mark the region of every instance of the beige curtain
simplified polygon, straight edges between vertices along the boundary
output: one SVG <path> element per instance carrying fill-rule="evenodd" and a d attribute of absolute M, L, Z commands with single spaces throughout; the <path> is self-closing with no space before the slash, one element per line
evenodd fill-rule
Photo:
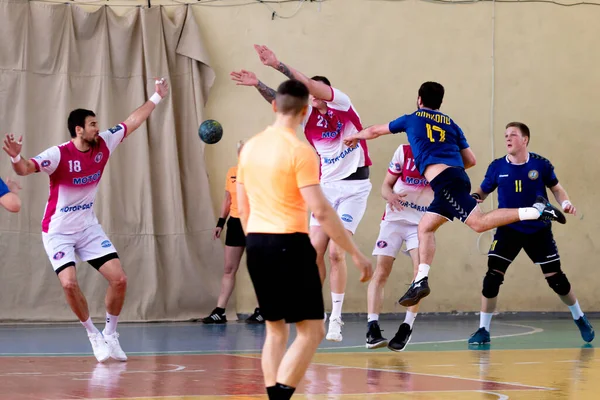
<path fill-rule="evenodd" d="M 102 225 L 117 248 L 129 279 L 127 296 L 121 320 L 181 320 L 203 316 L 214 307 L 223 266 L 222 243 L 211 238 L 215 220 L 203 154 L 203 145 L 197 134 L 207 96 L 215 79 L 191 8 L 183 5 L 167 10 L 163 7 L 133 8 L 120 17 L 108 6 L 90 12 L 73 5 L 0 0 L 0 133 L 24 134 L 23 156 L 33 157 L 46 148 L 70 140 L 65 120 L 72 109 L 82 107 L 96 111 L 102 129 L 106 129 L 123 120 L 150 97 L 154 90 L 154 77 L 166 77 L 170 84 L 171 92 L 142 127 L 120 145 L 109 162 L 99 189 L 95 210 Z M 23 207 L 19 215 L 0 210 L 0 251 L 2 256 L 0 287 L 0 321 L 75 321 L 45 253 L 41 238 L 41 220 L 48 194 L 48 175 L 41 173 L 21 178 Z M 78 277 L 93 318 L 103 318 L 106 281 L 87 263 L 79 263 Z M 13 175 L 9 158 L 3 151 L 0 157 L 0 172 L 4 178 Z"/>

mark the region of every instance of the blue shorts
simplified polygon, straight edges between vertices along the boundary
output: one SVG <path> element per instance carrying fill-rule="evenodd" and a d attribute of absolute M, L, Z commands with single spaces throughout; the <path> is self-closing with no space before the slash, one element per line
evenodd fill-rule
<path fill-rule="evenodd" d="M 434 198 L 428 208 L 427 212 L 437 214 L 444 217 L 450 221 L 456 218 L 464 223 L 473 210 L 477 207 L 477 201 L 470 195 L 471 187 L 470 180 L 464 169 L 455 167 L 449 167 L 433 179 L 429 184 L 434 192 Z"/>

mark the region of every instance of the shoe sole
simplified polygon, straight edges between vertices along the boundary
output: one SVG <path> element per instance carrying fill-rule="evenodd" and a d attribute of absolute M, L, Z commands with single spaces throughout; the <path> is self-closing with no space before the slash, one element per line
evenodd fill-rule
<path fill-rule="evenodd" d="M 100 363 L 103 363 L 109 359 L 110 359 L 110 355 L 107 356 L 103 359 L 98 359 L 97 357 L 97 361 Z"/>
<path fill-rule="evenodd" d="M 373 344 L 366 343 L 365 347 L 368 349 L 376 349 L 385 347 L 389 344 L 388 340 L 383 340 L 383 341 Z"/>
<path fill-rule="evenodd" d="M 400 352 L 404 351 L 407 345 L 409 344 L 412 337 L 412 332 L 408 339 L 406 343 L 402 349 L 395 349 L 389 346 L 389 343 L 388 346 L 387 346 L 389 350 L 396 352 Z"/>
<path fill-rule="evenodd" d="M 428 288 L 426 289 L 421 291 L 416 297 L 403 300 L 404 301 L 399 301 L 399 304 L 405 307 L 410 307 L 415 305 L 419 303 L 421 299 L 422 299 L 428 296 L 431 292 L 432 291 Z"/>
<path fill-rule="evenodd" d="M 228 322 L 226 321 L 222 321 L 206 322 L 202 321 L 203 324 L 209 324 L 207 325 L 214 324 L 225 324 Z"/>
<path fill-rule="evenodd" d="M 113 358 L 113 359 L 121 362 L 125 362 L 129 359 L 127 357 L 123 359 L 118 358 L 110 356 Z"/>
<path fill-rule="evenodd" d="M 327 337 L 326 335 L 326 340 L 334 342 L 342 342 L 342 339 L 344 339 L 340 337 L 339 339 L 335 338 L 333 338 L 328 335 Z"/>
<path fill-rule="evenodd" d="M 487 345 L 491 343 L 490 341 L 486 342 L 468 342 L 468 345 L 478 346 Z"/>

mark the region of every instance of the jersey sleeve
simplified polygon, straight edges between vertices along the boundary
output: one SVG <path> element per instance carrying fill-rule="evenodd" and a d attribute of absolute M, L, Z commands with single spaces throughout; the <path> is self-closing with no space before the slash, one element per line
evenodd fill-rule
<path fill-rule="evenodd" d="M 395 134 L 398 133 L 405 132 L 408 118 L 407 114 L 402 116 L 390 122 L 388 127 L 391 133 Z"/>
<path fill-rule="evenodd" d="M 331 87 L 332 95 L 332 100 L 327 102 L 327 103 L 335 108 L 340 110 L 345 111 L 349 110 L 352 106 L 350 99 L 347 95 L 338 89 Z"/>
<path fill-rule="evenodd" d="M 483 192 L 488 194 L 492 192 L 497 188 L 498 184 L 497 179 L 498 175 L 496 172 L 496 163 L 492 162 L 488 167 L 486 174 L 483 181 L 480 186 Z"/>
<path fill-rule="evenodd" d="M 544 183 L 546 187 L 550 188 L 553 187 L 559 183 L 559 181 L 555 173 L 554 168 L 554 167 L 550 161 L 546 161 L 546 168 L 544 168 L 544 173 L 542 177 Z"/>
<path fill-rule="evenodd" d="M 303 145 L 298 147 L 295 152 L 294 163 L 294 170 L 298 188 L 302 188 L 308 186 L 320 184 L 320 162 L 316 154 L 312 148 L 307 145 Z"/>
<path fill-rule="evenodd" d="M 462 130 L 458 125 L 454 123 L 454 125 L 456 129 L 458 134 L 458 138 L 457 143 L 460 150 L 462 150 L 466 149 L 470 147 L 465 136 L 463 131 Z"/>
<path fill-rule="evenodd" d="M 56 170 L 59 164 L 61 159 L 61 155 L 60 150 L 58 146 L 54 146 L 47 149 L 35 157 L 31 159 L 35 165 L 36 169 L 36 173 L 42 171 L 50 175 Z"/>
<path fill-rule="evenodd" d="M 403 146 L 405 145 L 400 145 L 394 154 L 389 164 L 388 171 L 391 174 L 398 176 L 400 176 L 402 173 L 404 161 L 404 151 Z"/>
<path fill-rule="evenodd" d="M 4 196 L 5 195 L 10 192 L 10 190 L 5 182 L 0 178 L 0 197 Z"/>
<path fill-rule="evenodd" d="M 106 143 L 111 153 L 115 150 L 119 143 L 121 143 L 127 133 L 127 127 L 125 123 L 121 123 L 99 134 Z"/>

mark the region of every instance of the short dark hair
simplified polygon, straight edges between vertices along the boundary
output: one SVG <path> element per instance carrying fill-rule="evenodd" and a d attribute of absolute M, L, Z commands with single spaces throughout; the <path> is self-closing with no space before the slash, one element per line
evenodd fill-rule
<path fill-rule="evenodd" d="M 85 128 L 85 121 L 88 116 L 94 117 L 96 116 L 94 112 L 90 110 L 82 109 L 75 109 L 69 114 L 68 121 L 68 129 L 70 134 L 72 138 L 77 138 L 76 129 L 77 126 Z"/>
<path fill-rule="evenodd" d="M 440 84 L 436 82 L 426 82 L 421 85 L 418 92 L 418 96 L 422 98 L 421 99 L 423 106 L 434 110 L 438 110 L 441 106 L 445 92 L 444 87 Z"/>
<path fill-rule="evenodd" d="M 519 129 L 519 130 L 523 136 L 528 138 L 527 144 L 529 144 L 530 140 L 530 131 L 529 127 L 525 124 L 520 122 L 511 122 L 507 124 L 505 129 L 512 127 Z"/>
<path fill-rule="evenodd" d="M 309 90 L 302 82 L 294 79 L 290 79 L 279 85 L 276 95 L 276 103 L 278 112 L 283 114 L 292 115 L 298 115 L 308 103 Z"/>
<path fill-rule="evenodd" d="M 322 82 L 331 87 L 331 84 L 327 77 L 321 76 L 313 76 L 311 79 L 313 80 Z"/>

